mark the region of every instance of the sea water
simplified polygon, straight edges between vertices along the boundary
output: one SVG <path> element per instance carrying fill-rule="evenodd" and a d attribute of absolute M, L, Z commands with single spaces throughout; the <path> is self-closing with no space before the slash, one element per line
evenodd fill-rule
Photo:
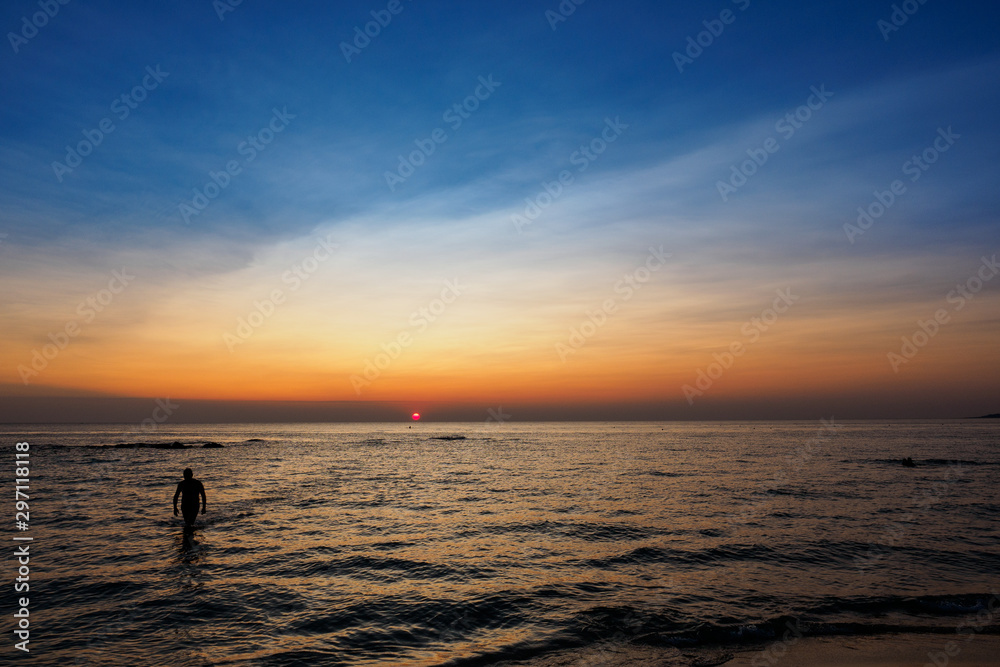
<path fill-rule="evenodd" d="M 2 426 L 0 435 L 12 469 L 16 441 L 30 444 L 30 529 L 13 535 L 30 536 L 30 592 L 7 596 L 10 614 L 21 594 L 30 598 L 30 653 L 17 657 L 20 664 L 235 665 L 396 665 L 485 664 L 573 648 L 628 644 L 685 647 L 757 647 L 791 636 L 909 632 L 952 633 L 971 614 L 987 619 L 982 631 L 996 632 L 1000 611 L 1000 421 L 843 422 L 817 422 L 159 425 L 153 433 L 130 426 Z M 186 466 L 204 483 L 209 503 L 192 533 L 172 513 L 171 498 Z M 186 444 L 184 449 L 115 448 L 116 443 Z M 10 519 L 14 523 L 13 475 L 8 474 Z M 899 464 L 908 455 L 917 467 Z"/>

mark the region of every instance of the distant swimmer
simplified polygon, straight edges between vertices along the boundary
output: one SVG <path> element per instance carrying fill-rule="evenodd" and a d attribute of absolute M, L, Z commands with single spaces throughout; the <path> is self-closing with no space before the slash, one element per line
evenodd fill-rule
<path fill-rule="evenodd" d="M 912 457 L 904 457 L 901 462 L 903 466 L 911 468 L 916 467 Z"/>
<path fill-rule="evenodd" d="M 173 512 L 176 517 L 178 513 L 177 503 L 178 498 L 182 497 L 181 507 L 186 525 L 192 527 L 198 514 L 199 496 L 201 501 L 201 513 L 205 514 L 207 501 L 204 487 L 201 481 L 193 478 L 193 471 L 187 467 L 183 472 L 184 479 L 178 483 L 177 489 L 173 498 Z"/>

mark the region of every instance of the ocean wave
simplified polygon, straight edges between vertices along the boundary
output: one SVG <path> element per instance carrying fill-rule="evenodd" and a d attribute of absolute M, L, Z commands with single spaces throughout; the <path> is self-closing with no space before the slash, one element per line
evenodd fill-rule
<path fill-rule="evenodd" d="M 666 454 L 659 425 L 640 437 L 589 427 L 505 425 L 500 446 L 484 445 L 470 430 L 467 442 L 428 441 L 444 431 L 417 432 L 389 426 L 286 427 L 178 426 L 152 434 L 124 435 L 122 428 L 54 432 L 38 438 L 73 446 L 39 450 L 32 469 L 32 529 L 40 531 L 31 602 L 44 612 L 47 659 L 68 664 L 81 655 L 99 665 L 126 655 L 135 664 L 402 664 L 485 664 L 573 647 L 597 650 L 613 642 L 725 651 L 781 640 L 791 625 L 804 636 L 909 632 L 945 634 L 987 610 L 995 617 L 982 632 L 995 633 L 1000 607 L 987 593 L 1000 566 L 995 540 L 995 444 L 989 439 L 950 448 L 928 436 L 911 452 L 908 432 L 872 454 L 869 425 L 850 426 L 826 452 L 791 470 L 775 495 L 763 495 L 768 468 L 732 464 L 739 457 L 755 460 L 802 445 L 797 435 L 767 436 L 756 458 L 726 433 L 706 436 L 697 426 L 688 455 Z M 208 510 L 189 537 L 170 506 L 181 462 L 194 467 L 208 494 Z M 223 442 L 228 452 L 181 451 L 171 454 L 79 446 L 115 442 L 117 438 L 182 443 Z M 969 466 L 955 486 L 934 486 L 924 481 L 945 477 L 949 456 Z M 172 661 L 178 651 L 193 644 L 207 649 L 197 662 Z M 887 456 L 904 450 L 927 470 L 908 471 Z M 742 508 L 758 510 L 753 529 L 730 518 Z M 864 463 L 837 464 L 837 459 L 868 455 Z"/>
<path fill-rule="evenodd" d="M 960 459 L 928 458 L 922 459 L 913 457 L 912 460 L 915 467 L 960 467 L 993 466 L 1000 465 L 1000 462 L 992 461 L 983 461 Z M 903 456 L 896 458 L 868 458 L 840 459 L 840 463 L 885 465 L 896 466 L 902 466 Z"/>

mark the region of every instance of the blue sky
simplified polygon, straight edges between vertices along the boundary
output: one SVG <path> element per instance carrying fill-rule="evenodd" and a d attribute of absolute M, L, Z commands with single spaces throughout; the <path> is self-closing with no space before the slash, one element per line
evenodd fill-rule
<path fill-rule="evenodd" d="M 790 280 L 809 286 L 828 311 L 863 313 L 891 303 L 931 304 L 969 262 L 997 249 L 1000 73 L 1000 9 L 993 3 L 927 1 L 885 40 L 877 21 L 891 19 L 892 3 L 711 2 L 677 3 L 585 1 L 553 29 L 545 12 L 558 11 L 559 2 L 458 3 L 400 0 L 401 11 L 348 63 L 341 49 L 388 2 L 243 2 L 221 17 L 211 1 L 121 3 L 72 0 L 25 42 L 0 48 L 0 234 L 0 275 L 9 287 L 3 301 L 19 340 L 29 347 L 83 290 L 122 262 L 144 266 L 147 309 L 122 312 L 123 322 L 154 319 L 161 301 L 200 277 L 223 278 L 269 262 L 274 248 L 333 232 L 348 250 L 355 282 L 376 293 L 437 281 L 443 265 L 477 274 L 483 295 L 513 301 L 521 312 L 541 306 L 530 292 L 544 285 L 551 299 L 584 305 L 602 290 L 608 275 L 651 244 L 665 244 L 677 259 L 675 280 L 696 292 L 730 295 L 691 316 L 701 322 L 741 320 L 739 304 Z M 842 228 L 898 177 L 906 160 L 930 146 L 944 127 L 960 137 L 864 235 L 849 243 Z M 721 200 L 716 183 L 773 136 L 781 147 L 728 201 Z M 405 182 L 390 191 L 384 174 L 440 127 L 448 137 Z M 566 169 L 574 182 L 521 234 L 510 219 Z M 107 117 L 116 128 L 60 182 L 51 166 Z M 204 211 L 185 222 L 179 209 L 234 159 L 241 169 Z M 604 130 L 607 118 L 629 127 L 583 172 L 572 155 Z M 673 57 L 726 10 L 734 19 L 679 73 Z M 805 103 L 819 85 L 833 93 L 791 137 L 782 137 L 775 123 Z M 482 76 L 501 84 L 455 129 L 441 115 L 475 91 Z M 149 68 L 169 73 L 121 120 L 111 103 L 141 83 Z M 239 146 L 270 123 L 277 108 L 286 124 L 250 163 Z M 40 12 L 38 3 L 16 0 L 0 9 L 3 33 L 21 33 L 22 18 Z"/>
<path fill-rule="evenodd" d="M 994 140 L 995 79 L 941 98 L 923 87 L 935 73 L 974 72 L 996 58 L 998 9 L 987 3 L 927 3 L 886 43 L 875 24 L 892 10 L 877 3 L 750 3 L 689 3 L 680 8 L 649 2 L 600 3 L 590 0 L 553 31 L 544 14 L 558 3 L 519 2 L 490 5 L 404 1 L 390 25 L 348 65 L 339 48 L 381 3 L 242 3 L 220 21 L 211 2 L 121 4 L 70 2 L 16 54 L 9 47 L 2 58 L 4 207 L 13 227 L 32 227 L 42 238 L 122 225 L 172 230 L 178 202 L 233 156 L 240 139 L 265 125 L 273 107 L 288 108 L 295 122 L 231 187 L 186 235 L 218 231 L 267 238 L 299 233 L 316 225 L 476 185 L 476 203 L 454 202 L 456 215 L 506 208 L 562 167 L 575 146 L 590 140 L 606 116 L 620 116 L 631 125 L 627 138 L 595 166 L 592 173 L 642 169 L 719 142 L 747 123 L 774 118 L 804 102 L 810 85 L 827 84 L 839 104 L 852 95 L 871 99 L 895 86 L 902 95 L 927 95 L 909 108 L 872 107 L 836 137 L 825 119 L 822 143 L 836 148 L 836 157 L 818 145 L 800 148 L 824 155 L 821 165 L 800 155 L 792 170 L 856 167 L 918 146 L 936 125 L 959 123 Z M 441 112 L 473 91 L 478 76 L 491 74 L 504 84 L 415 177 L 395 193 L 387 192 L 383 175 L 414 142 L 442 125 Z M 51 163 L 109 112 L 109 102 L 138 83 L 146 67 L 158 65 L 171 74 L 62 185 L 53 178 Z M 670 57 L 727 7 L 737 20 L 681 75 Z M 15 1 L 4 8 L 2 25 L 15 28 L 36 4 Z"/>

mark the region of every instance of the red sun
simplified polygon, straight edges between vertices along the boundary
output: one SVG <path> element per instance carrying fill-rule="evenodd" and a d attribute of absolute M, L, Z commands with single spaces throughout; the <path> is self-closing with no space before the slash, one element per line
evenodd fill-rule
<path fill-rule="evenodd" d="M 411 416 L 414 421 L 418 421 L 420 418 L 420 414 L 415 412 Z"/>

